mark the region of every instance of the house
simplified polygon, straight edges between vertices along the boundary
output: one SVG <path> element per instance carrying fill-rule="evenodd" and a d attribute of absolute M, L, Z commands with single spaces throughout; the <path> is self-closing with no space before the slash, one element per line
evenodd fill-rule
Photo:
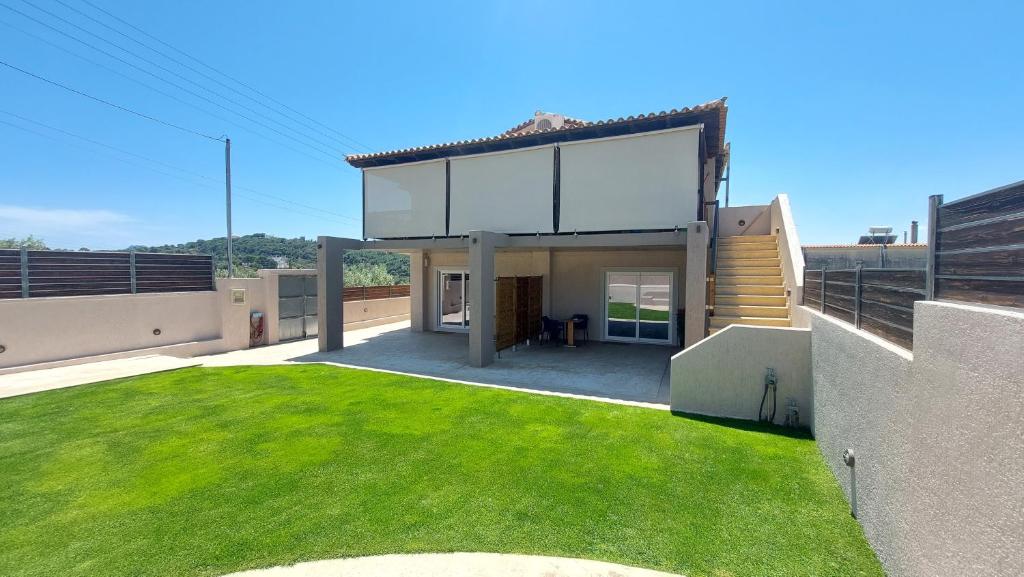
<path fill-rule="evenodd" d="M 558 320 L 586 314 L 589 337 L 594 340 L 672 345 L 693 343 L 733 321 L 788 326 L 788 298 L 773 221 L 780 219 L 768 206 L 715 208 L 730 154 L 725 134 L 728 107 L 724 98 L 693 107 L 594 122 L 543 112 L 495 137 L 346 157 L 347 162 L 363 172 L 363 240 L 321 238 L 321 307 L 332 307 L 331 283 L 339 282 L 338 256 L 345 249 L 366 248 L 407 252 L 411 257 L 411 330 L 468 332 L 471 365 L 487 366 L 495 355 L 495 334 L 502 334 L 514 299 L 504 290 L 501 278 L 534 277 L 536 296 L 530 297 L 536 312 Z M 320 330 L 322 350 L 341 347 L 342 335 Z M 717 241 L 718 226 L 734 238 Z M 707 316 L 720 306 L 716 320 Z"/>

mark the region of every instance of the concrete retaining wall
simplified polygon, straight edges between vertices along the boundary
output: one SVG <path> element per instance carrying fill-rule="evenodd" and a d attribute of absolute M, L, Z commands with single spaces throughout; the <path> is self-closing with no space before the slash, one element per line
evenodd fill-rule
<path fill-rule="evenodd" d="M 1024 435 L 1024 312 L 941 302 L 918 302 L 915 307 L 915 341 L 913 354 L 844 323 L 804 308 L 812 327 L 811 343 L 816 435 L 823 456 L 840 483 L 888 573 L 895 576 L 1014 576 L 1024 574 L 1024 465 L 1020 459 Z M 844 464 L 840 454 L 846 449 L 853 449 L 857 462 L 852 470 Z"/>
<path fill-rule="evenodd" d="M 810 427 L 813 421 L 810 348 L 811 334 L 807 329 L 732 325 L 675 355 L 671 362 L 671 407 L 674 411 L 753 420 L 757 420 L 764 389 L 766 370 L 770 367 L 775 369 L 777 381 L 775 424 L 784 424 L 788 401 L 793 400 L 797 404 L 801 426 Z"/>

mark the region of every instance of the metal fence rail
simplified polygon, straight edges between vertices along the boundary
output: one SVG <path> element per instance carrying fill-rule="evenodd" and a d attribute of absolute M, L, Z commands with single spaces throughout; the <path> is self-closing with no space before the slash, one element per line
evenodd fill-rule
<path fill-rule="evenodd" d="M 859 267 L 855 269 L 830 270 L 824 269 L 804 271 L 804 305 L 817 308 L 821 313 L 838 318 L 908 349 L 912 348 L 913 338 L 913 302 L 925 299 L 925 271 L 921 269 L 883 269 Z"/>
<path fill-rule="evenodd" d="M 189 291 L 215 291 L 214 271 L 212 257 L 208 255 L 184 255 L 128 252 L 43 251 L 33 250 L 3 249 L 0 253 L 0 298 L 23 298 Z"/>
<path fill-rule="evenodd" d="M 410 296 L 410 285 L 386 285 L 382 286 L 347 287 L 343 289 L 343 302 L 384 299 L 389 298 L 406 297 Z"/>

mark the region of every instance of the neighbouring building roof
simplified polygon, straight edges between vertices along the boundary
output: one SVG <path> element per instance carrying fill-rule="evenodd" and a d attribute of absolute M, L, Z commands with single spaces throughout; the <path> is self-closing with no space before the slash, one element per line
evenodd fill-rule
<path fill-rule="evenodd" d="M 354 167 L 361 168 L 399 164 L 441 158 L 507 150 L 555 143 L 640 133 L 699 124 L 703 124 L 708 157 L 719 158 L 716 177 L 720 180 L 728 158 L 728 146 L 725 140 L 726 118 L 728 108 L 725 97 L 699 105 L 666 111 L 595 121 L 586 121 L 557 115 L 565 121 L 560 127 L 537 129 L 537 120 L 547 113 L 538 113 L 531 119 L 497 136 L 374 153 L 348 155 L 345 160 Z"/>
<path fill-rule="evenodd" d="M 502 136 L 511 136 L 539 130 L 543 130 L 567 128 L 576 128 L 586 126 L 587 122 L 582 120 L 573 118 L 558 114 L 537 111 L 533 117 L 502 133 Z M 547 123 L 543 123 L 546 119 Z"/>

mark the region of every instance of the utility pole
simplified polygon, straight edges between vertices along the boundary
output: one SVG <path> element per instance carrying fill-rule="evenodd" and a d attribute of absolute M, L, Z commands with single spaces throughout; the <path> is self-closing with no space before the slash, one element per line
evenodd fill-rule
<path fill-rule="evenodd" d="M 227 278 L 233 278 L 232 234 L 231 194 L 231 143 L 230 138 L 225 138 L 225 160 L 226 182 L 226 210 L 227 232 L 226 242 L 227 252 Z"/>

